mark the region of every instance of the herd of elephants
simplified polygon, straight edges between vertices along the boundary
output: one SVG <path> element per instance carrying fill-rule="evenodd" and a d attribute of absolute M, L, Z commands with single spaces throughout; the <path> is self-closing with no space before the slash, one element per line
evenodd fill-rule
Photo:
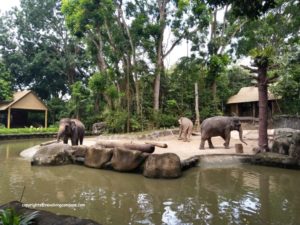
<path fill-rule="evenodd" d="M 230 133 L 233 129 L 239 132 L 240 141 L 246 144 L 242 137 L 243 133 L 240 121 L 238 117 L 216 116 L 215 117 L 211 117 L 204 120 L 201 125 L 201 138 L 200 149 L 204 149 L 205 141 L 208 141 L 209 148 L 214 148 L 211 139 L 213 137 L 219 136 L 223 138 L 225 142 L 224 147 L 228 149 L 230 140 Z M 85 132 L 85 126 L 81 121 L 77 119 L 64 118 L 60 120 L 58 133 L 57 138 L 58 143 L 62 137 L 64 143 L 67 144 L 70 138 L 72 145 L 82 145 Z M 180 126 L 179 127 L 179 135 L 178 139 L 185 141 L 190 141 L 190 137 L 192 133 L 193 129 L 193 122 L 189 118 L 185 117 L 181 117 L 178 121 Z"/>

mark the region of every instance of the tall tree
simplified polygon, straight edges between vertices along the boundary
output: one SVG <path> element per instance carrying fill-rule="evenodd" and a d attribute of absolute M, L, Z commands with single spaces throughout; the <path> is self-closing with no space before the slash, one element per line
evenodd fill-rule
<path fill-rule="evenodd" d="M 37 0 L 22 0 L 20 4 L 20 8 L 15 8 L 3 17 L 3 28 L 5 32 L 3 36 L 0 40 L 1 52 L 4 62 L 11 73 L 13 78 L 13 84 L 17 89 L 32 88 L 42 99 L 48 99 L 52 96 L 57 96 L 67 93 L 70 85 L 78 79 L 82 79 L 86 75 L 85 70 L 86 66 L 81 58 L 82 52 L 81 48 L 75 40 L 70 37 L 65 26 L 64 18 L 60 11 L 60 1 L 56 0 L 43 1 Z M 12 27 L 16 29 L 9 29 Z"/>
<path fill-rule="evenodd" d="M 268 151 L 267 121 L 268 117 L 267 111 L 268 91 L 268 84 L 280 75 L 272 72 L 273 69 L 278 67 L 279 65 L 274 64 L 276 57 L 282 55 L 286 50 L 286 45 L 289 45 L 296 40 L 299 40 L 299 16 L 296 8 L 300 6 L 299 1 L 291 0 L 280 0 L 277 7 L 269 11 L 259 20 L 251 21 L 239 34 L 240 36 L 238 46 L 238 54 L 248 54 L 250 52 L 254 60 L 253 64 L 256 68 L 249 68 L 252 72 L 256 72 L 257 76 L 253 78 L 257 79 L 259 91 L 259 136 L 258 151 Z"/>
<path fill-rule="evenodd" d="M 5 65 L 0 62 L 0 97 L 0 102 L 3 101 L 11 100 L 12 96 L 11 76 L 11 75 L 7 69 L 6 69 Z"/>

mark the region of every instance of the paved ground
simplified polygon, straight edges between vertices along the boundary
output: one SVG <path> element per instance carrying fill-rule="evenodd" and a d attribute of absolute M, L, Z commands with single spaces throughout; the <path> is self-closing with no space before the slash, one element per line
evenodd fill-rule
<path fill-rule="evenodd" d="M 230 149 L 225 149 L 223 145 L 224 141 L 221 137 L 215 137 L 211 139 L 215 148 L 211 149 L 208 148 L 208 144 L 206 141 L 204 150 L 199 150 L 200 140 L 200 136 L 192 136 L 190 142 L 183 142 L 182 140 L 178 140 L 178 135 L 172 135 L 168 136 L 160 137 L 155 140 L 150 140 L 159 143 L 166 143 L 168 146 L 168 148 L 162 148 L 156 147 L 154 153 L 160 154 L 168 152 L 172 152 L 177 154 L 181 159 L 185 159 L 197 155 L 220 154 L 235 154 L 235 144 L 240 143 L 237 131 L 231 131 Z M 257 147 L 258 139 L 258 134 L 257 130 L 244 130 L 243 134 L 244 140 L 248 145 L 243 144 L 243 150 L 244 154 L 254 154 L 253 149 L 255 147 Z M 133 137 L 130 137 L 126 139 L 118 139 L 118 137 L 110 137 L 109 140 L 114 141 L 126 142 L 137 143 L 144 143 L 148 141 L 142 140 L 138 140 Z M 92 137 L 84 139 L 84 145 L 92 145 L 98 140 L 102 139 L 106 140 L 109 138 L 100 136 L 98 137 Z M 268 133 L 271 135 L 274 131 L 269 129 Z"/>

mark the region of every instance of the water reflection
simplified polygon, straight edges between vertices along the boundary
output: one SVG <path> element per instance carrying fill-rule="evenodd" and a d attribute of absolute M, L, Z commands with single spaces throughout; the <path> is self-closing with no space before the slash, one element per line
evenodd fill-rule
<path fill-rule="evenodd" d="M 68 203 L 85 204 L 85 207 L 45 208 L 56 213 L 73 215 L 93 219 L 104 224 L 300 224 L 300 218 L 298 214 L 300 207 L 300 171 L 248 166 L 212 169 L 195 168 L 186 172 L 182 178 L 174 180 L 161 180 L 147 179 L 140 175 L 93 169 L 73 165 L 56 167 L 31 167 L 28 161 L 18 158 L 19 150 L 32 143 L 17 144 L 13 142 L 6 144 L 0 143 L 0 202 L 4 203 L 12 200 L 19 199 L 24 185 L 26 189 L 23 199 L 25 203 Z"/>

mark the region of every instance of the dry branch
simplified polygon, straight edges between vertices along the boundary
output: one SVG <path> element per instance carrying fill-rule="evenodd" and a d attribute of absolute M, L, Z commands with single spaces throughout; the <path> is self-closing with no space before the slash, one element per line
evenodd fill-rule
<path fill-rule="evenodd" d="M 49 145 L 54 143 L 58 143 L 57 140 L 51 140 L 53 141 L 49 141 L 41 143 L 40 146 L 44 146 Z"/>
<path fill-rule="evenodd" d="M 165 143 L 151 142 L 145 142 L 145 144 L 148 144 L 156 146 L 162 148 L 166 148 L 169 146 Z"/>

